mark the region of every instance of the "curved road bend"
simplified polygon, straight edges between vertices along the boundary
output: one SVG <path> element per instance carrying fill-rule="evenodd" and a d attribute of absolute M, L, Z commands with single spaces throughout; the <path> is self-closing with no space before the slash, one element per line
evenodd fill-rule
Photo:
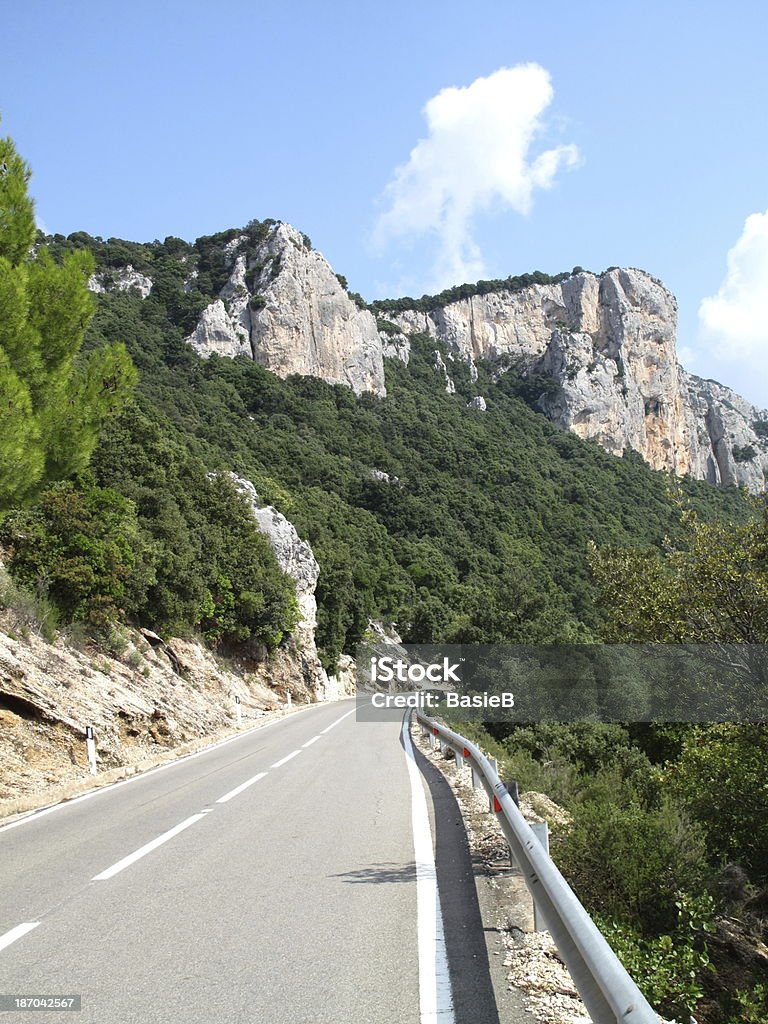
<path fill-rule="evenodd" d="M 220 1020 L 233 1024 L 384 1024 L 498 1024 L 463 829 L 448 787 L 424 786 L 413 750 L 399 722 L 357 722 L 353 700 L 313 707 L 188 759 L 0 829 L 0 993 L 4 995 L 82 995 L 81 1013 L 55 1013 L 55 1019 L 81 1024 L 202 1024 Z M 435 901 L 434 835 L 446 930 Z M 29 1013 L 10 1011 L 0 1020 L 30 1022 Z"/>

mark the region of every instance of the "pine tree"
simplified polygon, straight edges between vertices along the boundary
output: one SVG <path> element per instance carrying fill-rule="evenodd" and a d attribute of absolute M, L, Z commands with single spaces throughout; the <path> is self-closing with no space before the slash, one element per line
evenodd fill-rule
<path fill-rule="evenodd" d="M 86 285 L 94 267 L 92 255 L 83 249 L 67 255 L 56 263 L 45 246 L 36 246 L 35 210 L 27 189 L 31 172 L 8 137 L 0 139 L 0 510 L 24 502 L 46 485 L 85 469 L 106 417 L 122 408 L 136 380 L 136 372 L 123 345 L 118 343 L 83 356 L 81 350 L 85 333 L 94 312 L 94 300 Z"/>

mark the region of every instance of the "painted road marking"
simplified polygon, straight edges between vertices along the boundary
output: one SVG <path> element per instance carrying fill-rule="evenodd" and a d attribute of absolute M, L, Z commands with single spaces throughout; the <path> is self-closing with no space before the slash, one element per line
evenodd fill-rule
<path fill-rule="evenodd" d="M 261 772 L 247 780 L 223 796 L 216 800 L 216 804 L 222 804 L 227 802 L 241 793 L 255 783 L 265 777 L 269 773 L 265 772 Z"/>
<path fill-rule="evenodd" d="M 401 735 L 412 793 L 412 825 L 416 875 L 420 1018 L 421 1024 L 455 1024 L 450 980 L 444 934 L 444 928 L 438 888 L 429 816 L 420 772 L 416 764 L 409 729 L 409 712 L 404 717 Z"/>
<path fill-rule="evenodd" d="M 297 749 L 285 757 L 271 765 L 271 768 L 279 768 L 293 758 L 301 753 L 301 749 Z"/>
<path fill-rule="evenodd" d="M 93 877 L 92 881 L 107 880 L 145 856 L 189 827 L 205 817 L 205 813 L 199 813 L 192 816 L 181 823 L 117 862 L 107 869 Z"/>
<path fill-rule="evenodd" d="M 310 746 L 322 737 L 318 734 L 302 745 L 303 748 L 306 748 Z"/>
<path fill-rule="evenodd" d="M 354 714 L 357 708 L 353 708 L 352 710 L 343 715 L 326 728 L 320 731 L 322 735 L 328 732 L 350 715 Z"/>
<path fill-rule="evenodd" d="M 199 750 L 130 777 L 98 788 L 71 799 L 67 799 L 31 812 L 18 820 L 0 826 L 0 833 L 22 826 L 63 808 L 69 807 L 105 793 L 112 792 L 119 788 L 147 778 L 152 775 L 205 755 L 215 750 L 281 723 L 296 715 L 318 706 L 309 704 L 295 709 L 291 715 L 281 717 L 259 725 L 231 737 L 218 741 Z"/>
<path fill-rule="evenodd" d="M 30 922 L 23 923 L 10 930 L 0 937 L 0 950 L 5 948 L 38 926 L 41 922 Z"/>

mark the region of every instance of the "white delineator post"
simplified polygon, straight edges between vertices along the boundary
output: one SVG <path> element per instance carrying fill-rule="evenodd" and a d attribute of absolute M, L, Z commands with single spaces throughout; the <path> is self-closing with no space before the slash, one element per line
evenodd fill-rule
<path fill-rule="evenodd" d="M 235 698 L 236 719 L 238 727 L 242 725 L 242 709 L 240 696 L 236 695 Z"/>
<path fill-rule="evenodd" d="M 86 726 L 86 738 L 87 754 L 90 766 L 91 773 L 95 775 L 97 772 L 97 757 L 93 726 Z"/>
<path fill-rule="evenodd" d="M 289 709 L 292 705 L 292 697 L 291 692 L 289 689 L 287 692 L 287 706 Z"/>

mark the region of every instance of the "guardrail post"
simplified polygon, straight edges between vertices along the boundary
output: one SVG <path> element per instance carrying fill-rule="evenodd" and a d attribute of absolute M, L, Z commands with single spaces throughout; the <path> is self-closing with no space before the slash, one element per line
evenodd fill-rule
<path fill-rule="evenodd" d="M 543 847 L 546 853 L 549 854 L 549 846 L 548 823 L 545 821 L 538 823 L 530 823 L 530 828 Z M 534 931 L 543 931 L 547 930 L 545 922 L 543 921 L 541 913 L 535 899 L 534 900 Z"/>
<path fill-rule="evenodd" d="M 482 785 L 481 777 L 473 763 L 471 767 L 472 777 L 472 785 L 473 789 L 479 789 L 483 788 Z"/>
<path fill-rule="evenodd" d="M 489 812 L 494 812 L 496 808 L 493 794 L 489 793 Z M 488 760 L 495 773 L 498 774 L 498 763 L 496 759 L 489 757 Z"/>
<path fill-rule="evenodd" d="M 517 780 L 513 779 L 505 782 L 505 786 L 509 794 L 518 808 L 520 807 L 519 790 L 519 785 Z M 510 866 L 514 868 L 518 866 L 511 845 L 509 847 L 509 852 Z"/>

